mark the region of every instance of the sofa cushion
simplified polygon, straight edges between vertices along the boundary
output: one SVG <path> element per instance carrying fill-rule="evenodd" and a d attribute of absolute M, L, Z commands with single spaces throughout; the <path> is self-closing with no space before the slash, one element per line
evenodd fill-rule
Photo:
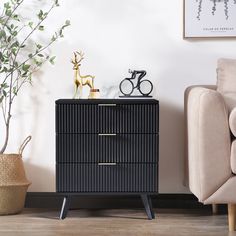
<path fill-rule="evenodd" d="M 235 139 L 232 143 L 231 150 L 231 169 L 234 174 L 236 174 L 236 141 Z"/>
<path fill-rule="evenodd" d="M 236 106 L 231 112 L 229 118 L 229 123 L 230 129 L 231 131 L 235 138 L 236 136 Z"/>
<path fill-rule="evenodd" d="M 224 97 L 227 106 L 230 111 L 235 107 L 236 107 L 236 60 L 232 59 L 220 59 L 218 60 L 217 77 L 217 91 L 219 91 Z"/>

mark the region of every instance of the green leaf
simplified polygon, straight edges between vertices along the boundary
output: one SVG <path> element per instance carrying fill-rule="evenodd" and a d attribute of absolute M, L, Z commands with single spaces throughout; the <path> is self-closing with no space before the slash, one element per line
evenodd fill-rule
<path fill-rule="evenodd" d="M 17 50 L 17 48 L 12 48 L 12 50 L 11 50 L 14 55 L 16 56 Z"/>
<path fill-rule="evenodd" d="M 38 29 L 41 31 L 44 31 L 44 26 L 40 25 Z"/>
<path fill-rule="evenodd" d="M 33 57 L 33 54 L 29 53 L 31 54 L 28 54 L 28 57 L 31 58 Z"/>
<path fill-rule="evenodd" d="M 65 25 L 67 26 L 71 25 L 70 20 L 66 20 Z"/>
<path fill-rule="evenodd" d="M 32 72 L 28 77 L 28 81 L 32 86 Z"/>
<path fill-rule="evenodd" d="M 0 40 L 2 38 L 6 38 L 6 32 L 3 30 L 1 30 L 0 33 Z"/>
<path fill-rule="evenodd" d="M 0 52 L 0 60 L 3 61 L 4 61 L 4 57 L 2 52 Z"/>
<path fill-rule="evenodd" d="M 5 98 L 7 96 L 7 92 L 4 90 L 2 90 L 2 92 Z"/>
<path fill-rule="evenodd" d="M 10 9 L 11 7 L 9 2 L 8 2 L 4 4 L 4 8 L 6 9 Z"/>
<path fill-rule="evenodd" d="M 19 16 L 16 14 L 14 14 L 13 17 L 14 20 L 20 21 Z"/>
<path fill-rule="evenodd" d="M 59 6 L 59 1 L 57 0 L 55 0 L 55 5 L 58 6 Z"/>
<path fill-rule="evenodd" d="M 38 55 L 37 53 L 37 56 L 42 57 L 44 57 L 44 55 L 39 53 Z"/>
<path fill-rule="evenodd" d="M 5 27 L 7 28 L 10 33 L 12 33 L 12 28 L 11 30 L 10 26 L 6 25 Z"/>
<path fill-rule="evenodd" d="M 1 88 L 5 89 L 9 87 L 7 83 L 3 83 L 2 85 L 1 83 Z"/>
<path fill-rule="evenodd" d="M 6 16 L 11 16 L 12 12 L 10 9 L 7 9 L 5 13 Z"/>
<path fill-rule="evenodd" d="M 22 77 L 27 77 L 28 72 L 24 72 L 22 75 Z"/>
<path fill-rule="evenodd" d="M 26 72 L 29 70 L 30 66 L 29 64 L 23 64 L 22 66 L 22 70 Z"/>
<path fill-rule="evenodd" d="M 19 42 L 17 41 L 16 41 L 15 42 L 11 44 L 10 48 L 18 47 L 19 46 Z"/>
<path fill-rule="evenodd" d="M 6 67 L 5 67 L 1 70 L 4 72 L 8 72 L 8 68 Z"/>
<path fill-rule="evenodd" d="M 33 28 L 33 22 L 29 22 L 28 24 L 31 29 Z"/>
<path fill-rule="evenodd" d="M 7 39 L 8 44 L 11 40 L 12 39 L 10 35 Z"/>
<path fill-rule="evenodd" d="M 39 15 L 37 15 L 40 20 L 43 20 L 43 16 L 44 14 L 42 10 L 40 10 L 38 14 Z"/>
<path fill-rule="evenodd" d="M 13 94 L 16 95 L 17 95 L 17 91 L 18 92 L 16 87 L 13 87 Z"/>
<path fill-rule="evenodd" d="M 56 36 L 53 35 L 51 39 L 51 42 L 55 42 L 57 40 Z"/>
<path fill-rule="evenodd" d="M 42 64 L 42 62 L 34 58 L 34 62 L 39 68 Z"/>
<path fill-rule="evenodd" d="M 4 96 L 1 96 L 0 99 L 0 104 L 1 104 L 4 98 Z"/>
<path fill-rule="evenodd" d="M 17 36 L 18 32 L 16 31 L 15 30 L 12 34 L 13 36 Z"/>
<path fill-rule="evenodd" d="M 42 45 L 38 44 L 36 44 L 36 47 L 39 49 L 43 48 L 42 47 Z"/>
<path fill-rule="evenodd" d="M 65 24 L 60 28 L 63 30 L 67 27 L 71 25 L 70 20 L 66 20 Z"/>
<path fill-rule="evenodd" d="M 29 74 L 27 80 L 28 78 L 28 82 L 31 86 L 33 84 L 32 81 L 32 74 Z"/>
<path fill-rule="evenodd" d="M 56 56 L 54 56 L 50 58 L 49 62 L 53 65 L 55 64 L 55 60 Z"/>

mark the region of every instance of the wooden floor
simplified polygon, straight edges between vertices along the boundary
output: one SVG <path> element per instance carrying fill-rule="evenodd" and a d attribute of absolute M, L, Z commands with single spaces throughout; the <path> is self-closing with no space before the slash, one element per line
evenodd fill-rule
<path fill-rule="evenodd" d="M 226 215 L 211 215 L 211 212 L 204 210 L 155 209 L 156 219 L 151 221 L 146 219 L 146 216 L 143 210 L 129 210 L 125 209 L 119 210 L 76 210 L 70 211 L 68 217 L 64 220 L 58 220 L 58 216 L 59 212 L 54 210 L 36 209 L 25 209 L 22 214 L 10 216 L 0 216 L 0 236 L 57 236 L 84 235 L 88 236 L 93 235 L 100 235 L 105 236 L 109 235 L 146 236 L 152 235 L 165 236 L 177 236 L 181 235 L 186 236 L 193 236 L 197 235 L 204 236 L 215 236 L 236 235 L 236 233 L 228 233 L 227 223 L 227 219 Z"/>

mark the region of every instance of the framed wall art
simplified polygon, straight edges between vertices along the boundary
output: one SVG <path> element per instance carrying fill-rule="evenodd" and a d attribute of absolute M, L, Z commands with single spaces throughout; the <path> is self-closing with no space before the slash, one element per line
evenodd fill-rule
<path fill-rule="evenodd" d="M 210 38 L 221 37 L 236 37 L 236 0 L 184 0 L 184 38 L 205 38 L 212 37 Z"/>

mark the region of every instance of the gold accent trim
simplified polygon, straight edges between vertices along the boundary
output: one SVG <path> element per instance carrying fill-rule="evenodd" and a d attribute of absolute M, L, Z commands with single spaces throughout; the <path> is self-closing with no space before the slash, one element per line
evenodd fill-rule
<path fill-rule="evenodd" d="M 118 134 L 112 133 L 100 133 L 97 135 L 102 136 L 116 136 Z"/>
<path fill-rule="evenodd" d="M 113 166 L 117 165 L 117 163 L 98 163 L 99 166 Z"/>
<path fill-rule="evenodd" d="M 98 104 L 98 106 L 107 106 L 114 107 L 118 105 L 116 104 Z"/>

